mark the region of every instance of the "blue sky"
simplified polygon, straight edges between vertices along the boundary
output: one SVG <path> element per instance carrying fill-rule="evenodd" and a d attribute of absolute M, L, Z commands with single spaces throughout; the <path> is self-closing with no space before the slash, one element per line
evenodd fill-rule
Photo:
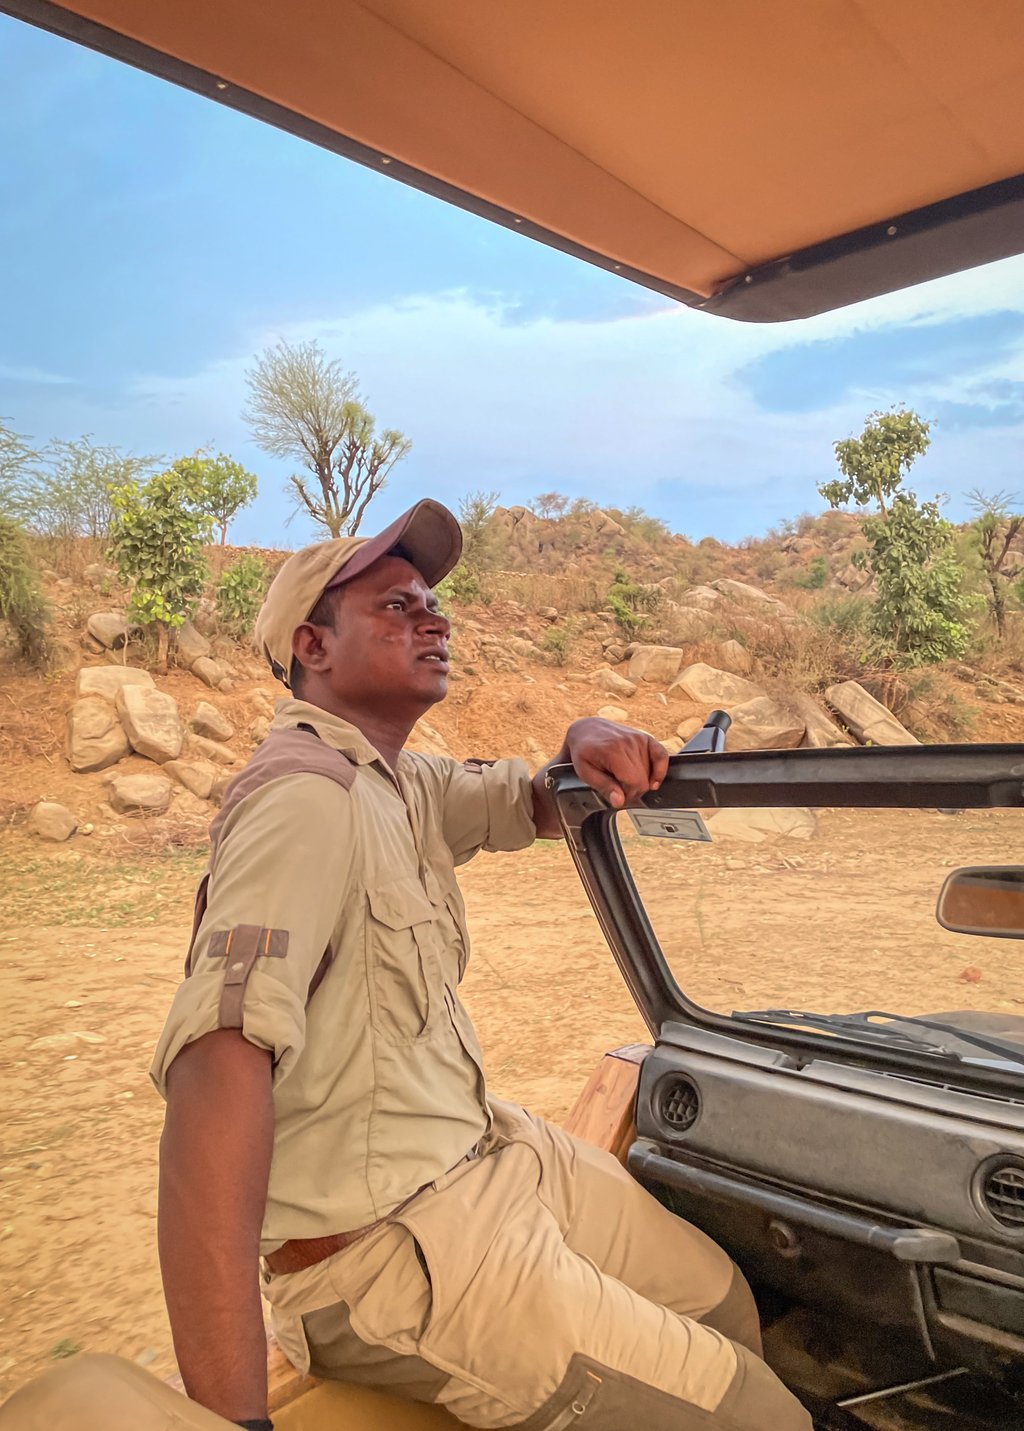
<path fill-rule="evenodd" d="M 0 16 L 0 416 L 38 441 L 84 434 L 135 451 L 173 456 L 207 444 L 228 451 L 260 475 L 260 498 L 232 529 L 236 542 L 295 545 L 312 538 L 301 518 L 285 528 L 287 466 L 254 448 L 241 415 L 246 367 L 268 342 L 316 339 L 359 375 L 366 400 L 381 422 L 407 432 L 414 447 L 375 507 L 382 524 L 422 494 L 455 503 L 470 490 L 496 490 L 508 505 L 552 489 L 622 507 L 637 502 L 695 540 L 709 534 L 731 541 L 819 505 L 814 484 L 833 475 L 832 441 L 858 431 L 869 410 L 902 400 L 937 422 L 932 449 L 914 471 L 921 494 L 949 493 L 948 515 L 964 517 L 970 489 L 1024 491 L 1024 259 L 1015 259 L 793 325 L 747 326 L 695 313 L 151 77 Z"/>

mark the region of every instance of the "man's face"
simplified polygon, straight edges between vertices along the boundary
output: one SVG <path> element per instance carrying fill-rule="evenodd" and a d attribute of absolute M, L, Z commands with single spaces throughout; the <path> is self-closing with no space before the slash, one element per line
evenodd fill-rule
<path fill-rule="evenodd" d="M 318 673 L 340 709 L 395 706 L 396 711 L 420 713 L 447 695 L 449 620 L 439 613 L 437 599 L 413 565 L 398 556 L 385 556 L 344 586 L 336 603 L 335 629 L 315 628 L 323 646 L 324 665 Z"/>

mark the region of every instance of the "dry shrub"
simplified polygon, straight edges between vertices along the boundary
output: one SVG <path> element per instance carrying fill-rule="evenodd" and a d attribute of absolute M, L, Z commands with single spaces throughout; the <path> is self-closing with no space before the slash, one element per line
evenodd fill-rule
<path fill-rule="evenodd" d="M 85 569 L 91 565 L 105 561 L 106 543 L 99 538 L 68 536 L 51 536 L 33 535 L 30 539 L 34 557 L 41 567 L 53 570 L 61 577 L 71 577 L 78 583 L 83 582 Z"/>
<path fill-rule="evenodd" d="M 133 820 L 131 824 L 118 830 L 116 839 L 125 849 L 137 854 L 155 855 L 170 851 L 200 854 L 206 852 L 209 846 L 209 825 L 215 812 L 211 811 L 210 816 L 178 813 L 172 809 L 167 814 L 156 816 L 143 816 Z"/>
<path fill-rule="evenodd" d="M 563 615 L 575 612 L 604 610 L 607 604 L 606 591 L 610 580 L 603 582 L 593 577 L 571 573 L 556 574 L 537 572 L 519 572 L 499 571 L 485 574 L 484 581 L 495 597 L 514 601 L 530 612 L 546 607 L 554 608 Z"/>

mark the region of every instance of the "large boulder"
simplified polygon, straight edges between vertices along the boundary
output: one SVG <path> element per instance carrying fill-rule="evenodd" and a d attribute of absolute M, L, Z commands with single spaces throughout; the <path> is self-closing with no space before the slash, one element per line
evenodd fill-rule
<path fill-rule="evenodd" d="M 172 782 L 162 775 L 149 774 L 117 775 L 110 780 L 108 797 L 111 807 L 118 813 L 129 815 L 157 815 L 166 811 L 170 803 L 172 791 Z"/>
<path fill-rule="evenodd" d="M 627 698 L 632 697 L 638 688 L 633 681 L 608 668 L 601 668 L 595 672 L 594 679 L 595 684 L 603 691 L 610 695 Z"/>
<path fill-rule="evenodd" d="M 676 598 L 676 604 L 683 607 L 698 608 L 707 611 L 712 611 L 720 606 L 722 598 L 721 593 L 710 586 L 700 585 L 686 590 Z"/>
<path fill-rule="evenodd" d="M 26 823 L 28 830 L 40 838 L 56 842 L 64 842 L 74 834 L 78 825 L 76 817 L 63 805 L 54 801 L 41 800 L 29 812 Z"/>
<path fill-rule="evenodd" d="M 232 766 L 238 763 L 239 758 L 231 748 L 224 744 L 196 734 L 190 731 L 186 737 L 185 745 L 188 755 L 201 757 L 223 766 Z"/>
<path fill-rule="evenodd" d="M 176 660 L 179 665 L 190 671 L 198 659 L 210 656 L 211 646 L 209 641 L 190 621 L 186 621 L 178 630 L 176 644 Z"/>
<path fill-rule="evenodd" d="M 667 685 L 676 678 L 684 658 L 684 653 L 680 648 L 654 645 L 637 645 L 630 657 L 628 672 L 630 680 L 647 682 Z"/>
<path fill-rule="evenodd" d="M 66 750 L 71 770 L 80 773 L 102 770 L 124 758 L 130 751 L 129 741 L 113 706 L 107 701 L 94 695 L 77 699 L 69 711 L 67 723 Z"/>
<path fill-rule="evenodd" d="M 235 730 L 230 721 L 215 707 L 209 701 L 199 701 L 190 722 L 191 729 L 198 734 L 220 742 L 229 741 L 235 736 Z"/>
<path fill-rule="evenodd" d="M 87 623 L 87 632 L 95 640 L 101 643 L 105 649 L 121 649 L 127 641 L 129 627 L 124 613 L 116 612 L 96 612 L 89 616 Z"/>
<path fill-rule="evenodd" d="M 746 676 L 753 674 L 755 667 L 754 659 L 745 646 L 735 639 L 731 639 L 717 643 L 714 648 L 714 655 L 718 668 L 735 675 Z"/>
<path fill-rule="evenodd" d="M 208 656 L 201 656 L 194 660 L 190 668 L 192 674 L 196 676 L 205 684 L 213 689 L 223 690 L 230 685 L 230 678 L 229 674 L 222 664 Z"/>
<path fill-rule="evenodd" d="M 805 840 L 812 838 L 816 830 L 816 818 L 811 810 L 799 807 L 785 808 L 726 808 L 707 816 L 708 827 L 713 840 L 724 838 L 749 843 L 761 843 L 770 838 L 787 838 Z"/>
<path fill-rule="evenodd" d="M 163 773 L 174 779 L 188 791 L 202 800 L 209 799 L 215 784 L 220 777 L 220 772 L 216 766 L 205 760 L 198 758 L 193 760 L 177 759 L 166 762 L 162 767 Z"/>
<path fill-rule="evenodd" d="M 803 720 L 765 694 L 731 709 L 732 724 L 726 734 L 726 750 L 754 750 L 792 749 L 799 746 L 804 736 L 806 726 Z"/>
<path fill-rule="evenodd" d="M 851 680 L 828 687 L 826 694 L 827 701 L 853 735 L 863 744 L 894 746 L 920 743 L 880 702 L 872 697 L 859 683 Z"/>
<path fill-rule="evenodd" d="M 79 697 L 90 696 L 99 696 L 113 703 L 121 689 L 130 685 L 153 688 L 155 683 L 149 672 L 138 668 L 122 665 L 110 666 L 82 667 L 78 673 L 76 693 Z"/>
<path fill-rule="evenodd" d="M 96 562 L 84 566 L 83 577 L 86 583 L 94 589 L 99 590 L 104 588 L 108 589 L 117 582 L 117 573 L 101 562 Z"/>
<path fill-rule="evenodd" d="M 674 637 L 678 640 L 693 644 L 713 638 L 716 629 L 720 629 L 721 618 L 714 609 L 705 609 L 695 606 L 680 606 L 673 611 L 671 619 L 671 630 Z"/>
<path fill-rule="evenodd" d="M 765 605 L 788 612 L 789 608 L 779 599 L 750 584 L 733 579 L 721 578 L 712 583 L 713 587 L 724 595 L 744 603 Z"/>
<path fill-rule="evenodd" d="M 800 692 L 789 699 L 793 709 L 805 722 L 805 733 L 801 744 L 804 748 L 825 749 L 855 744 L 821 708 L 813 697 Z"/>
<path fill-rule="evenodd" d="M 116 707 L 126 734 L 132 747 L 138 754 L 160 763 L 177 758 L 181 753 L 183 741 L 183 726 L 177 704 L 170 695 L 153 688 L 129 684 L 119 691 L 116 698 Z"/>
<path fill-rule="evenodd" d="M 733 708 L 762 697 L 765 693 L 751 681 L 703 663 L 696 663 L 684 669 L 669 687 L 668 696 L 682 697 L 709 708 L 723 708 L 731 714 Z"/>
<path fill-rule="evenodd" d="M 250 692 L 248 698 L 252 707 L 257 715 L 265 717 L 269 720 L 273 720 L 275 714 L 276 706 L 274 699 L 259 687 Z M 283 687 L 279 688 L 283 693 Z"/>

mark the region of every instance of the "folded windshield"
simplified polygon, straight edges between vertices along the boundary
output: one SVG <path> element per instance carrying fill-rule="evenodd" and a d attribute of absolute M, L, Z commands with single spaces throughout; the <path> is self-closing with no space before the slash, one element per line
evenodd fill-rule
<path fill-rule="evenodd" d="M 619 813 L 616 824 L 623 855 L 671 973 L 684 998 L 711 1012 L 760 1024 L 776 1023 L 830 1039 L 840 1035 L 883 1048 L 905 1048 L 952 1062 L 1004 1059 L 1024 1069 L 1024 942 L 951 932 L 936 921 L 937 901 L 947 876 L 956 868 L 1024 863 L 1024 809 L 964 810 L 788 807 Z"/>
<path fill-rule="evenodd" d="M 744 1012 L 734 1011 L 731 1016 L 736 1019 L 782 1025 L 807 1026 L 857 1039 L 917 1050 L 923 1047 L 931 1052 L 959 1059 L 968 1056 L 977 1056 L 977 1049 L 997 1057 L 1024 1064 L 1024 1019 L 1021 1020 L 1022 1041 L 1018 1042 L 973 1032 L 953 1022 L 905 1016 L 874 1010 L 853 1014 L 822 1014 L 777 1009 Z M 999 1020 L 995 1018 L 993 1025 L 998 1026 Z"/>

